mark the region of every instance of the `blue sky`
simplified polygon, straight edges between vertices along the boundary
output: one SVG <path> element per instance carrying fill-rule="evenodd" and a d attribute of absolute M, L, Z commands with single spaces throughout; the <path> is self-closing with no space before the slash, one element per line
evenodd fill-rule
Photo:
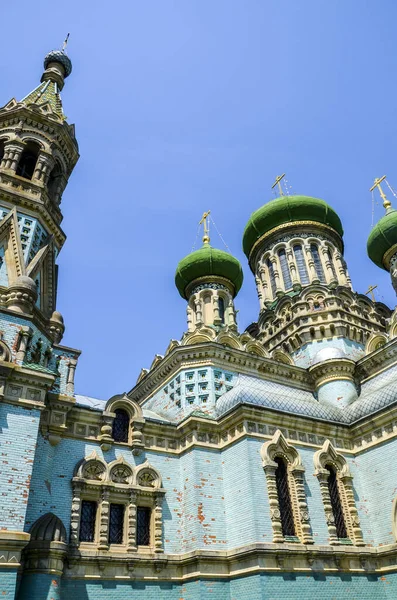
<path fill-rule="evenodd" d="M 396 72 L 395 31 L 397 4 L 391 0 L 265 0 L 93 1 L 58 3 L 21 1 L 2 8 L 2 21 L 7 23 L 0 38 L 0 106 L 13 97 L 22 98 L 39 82 L 44 54 L 60 45 L 67 32 L 71 33 L 68 51 L 74 68 L 62 94 L 68 121 L 76 124 L 81 157 L 62 200 L 63 228 L 69 237 L 59 258 L 60 272 L 58 308 L 63 314 L 67 328 L 63 343 L 83 350 L 76 377 L 77 392 L 105 399 L 133 387 L 141 367 L 149 367 L 156 353 L 163 353 L 171 338 L 179 339 L 186 327 L 185 304 L 174 287 L 174 271 L 179 260 L 192 249 L 200 215 L 209 208 L 229 248 L 244 264 L 245 282 L 236 302 L 241 330 L 258 317 L 258 304 L 254 282 L 241 249 L 242 232 L 250 213 L 272 197 L 271 185 L 276 175 L 286 172 L 292 192 L 325 198 L 338 212 L 345 228 L 346 257 L 355 290 L 364 293 L 370 284 L 378 284 L 377 299 L 394 307 L 396 299 L 387 275 L 366 258 L 366 240 L 371 228 L 371 182 L 385 173 L 397 189 L 396 143 Z M 380 204 L 374 207 L 376 219 L 384 213 Z M 222 248 L 222 242 L 213 235 L 212 242 Z"/>

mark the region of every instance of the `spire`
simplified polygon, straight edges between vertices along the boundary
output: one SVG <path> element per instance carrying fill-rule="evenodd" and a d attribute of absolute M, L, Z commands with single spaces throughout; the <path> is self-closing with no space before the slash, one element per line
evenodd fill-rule
<path fill-rule="evenodd" d="M 69 37 L 69 33 L 64 42 L 61 50 L 54 50 L 48 53 L 44 59 L 44 72 L 41 78 L 41 83 L 37 87 L 21 100 L 24 104 L 41 106 L 47 104 L 55 114 L 63 120 L 67 119 L 63 112 L 62 103 L 60 93 L 64 86 L 64 80 L 72 73 L 72 64 L 70 59 L 66 53 L 66 49 Z"/>
<path fill-rule="evenodd" d="M 209 216 L 211 211 L 209 209 L 208 211 L 204 213 L 200 221 L 199 220 L 199 225 L 203 224 L 203 228 L 204 234 L 202 240 L 204 244 L 209 244 L 210 240 L 209 233 Z"/>

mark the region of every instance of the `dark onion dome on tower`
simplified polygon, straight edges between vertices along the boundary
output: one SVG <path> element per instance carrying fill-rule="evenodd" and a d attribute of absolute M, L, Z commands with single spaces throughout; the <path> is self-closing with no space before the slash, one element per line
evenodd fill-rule
<path fill-rule="evenodd" d="M 204 242 L 203 246 L 198 250 L 191 253 L 181 260 L 177 267 L 175 277 L 175 284 L 180 294 L 183 298 L 188 299 L 187 287 L 197 279 L 217 277 L 225 279 L 232 284 L 233 296 L 236 296 L 241 287 L 243 280 L 243 274 L 240 262 L 230 254 L 226 252 L 212 247 L 208 242 Z"/>
<path fill-rule="evenodd" d="M 324 225 L 332 229 L 342 238 L 343 234 L 343 230 L 341 222 L 336 212 L 323 200 L 311 197 L 300 195 L 293 195 L 289 196 L 282 196 L 271 201 L 252 213 L 246 226 L 243 235 L 243 249 L 245 254 L 249 258 L 252 251 L 258 241 L 273 230 L 278 227 L 296 222 L 308 224 L 312 222 Z"/>
<path fill-rule="evenodd" d="M 62 65 L 65 73 L 64 78 L 68 77 L 72 71 L 72 64 L 70 59 L 64 51 L 60 50 L 53 50 L 46 55 L 44 61 L 44 68 L 47 69 L 50 63 L 58 63 Z"/>
<path fill-rule="evenodd" d="M 386 270 L 389 270 L 389 263 L 392 256 L 397 253 L 397 211 L 390 206 L 386 208 L 386 213 L 372 229 L 368 238 L 367 245 L 367 252 L 369 257 L 377 266 Z"/>

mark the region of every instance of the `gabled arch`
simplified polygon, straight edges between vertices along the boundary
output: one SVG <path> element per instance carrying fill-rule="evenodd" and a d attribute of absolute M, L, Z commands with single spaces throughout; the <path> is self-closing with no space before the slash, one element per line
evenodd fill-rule
<path fill-rule="evenodd" d="M 74 472 L 74 477 L 87 480 L 94 481 L 105 481 L 107 477 L 107 466 L 106 462 L 101 459 L 95 451 L 77 463 Z"/>
<path fill-rule="evenodd" d="M 147 487 L 153 489 L 158 489 L 162 488 L 162 481 L 161 476 L 158 470 L 153 467 L 147 460 L 146 462 L 141 465 L 137 467 L 134 473 L 134 484 L 143 487 Z"/>
<path fill-rule="evenodd" d="M 294 362 L 290 355 L 285 352 L 281 350 L 278 350 L 274 351 L 272 356 L 274 360 L 275 360 L 284 364 L 293 365 L 294 365 Z"/>
<path fill-rule="evenodd" d="M 322 448 L 314 454 L 313 459 L 315 470 L 314 474 L 318 478 L 330 537 L 330 543 L 334 545 L 339 544 L 340 540 L 335 522 L 335 503 L 331 496 L 329 483 L 332 476 L 335 488 L 336 499 L 340 504 L 343 514 L 344 523 L 348 537 L 354 544 L 360 546 L 364 545 L 360 523 L 354 497 L 354 492 L 352 484 L 352 476 L 346 460 L 344 456 L 335 450 L 330 440 L 326 440 Z"/>
<path fill-rule="evenodd" d="M 277 471 L 280 467 L 280 459 L 285 462 L 286 472 L 295 532 L 300 541 L 307 544 L 313 543 L 304 485 L 304 469 L 298 451 L 287 442 L 281 431 L 277 430 L 271 440 L 263 444 L 260 453 L 267 480 L 270 510 L 273 530 L 273 542 L 277 543 L 284 542 L 283 526 L 277 476 Z"/>
<path fill-rule="evenodd" d="M 112 482 L 118 484 L 123 484 L 125 485 L 132 484 L 133 480 L 133 470 L 131 466 L 125 461 L 123 457 L 120 457 L 116 460 L 115 460 L 108 465 L 108 479 Z"/>
<path fill-rule="evenodd" d="M 368 339 L 366 343 L 365 350 L 365 354 L 369 354 L 379 349 L 383 346 L 388 342 L 388 338 L 385 334 L 381 334 L 377 333 L 379 334 L 371 334 Z"/>
<path fill-rule="evenodd" d="M 229 332 L 220 332 L 216 339 L 217 343 L 223 344 L 223 345 L 236 349 L 241 350 L 244 348 L 243 347 L 240 341 L 237 336 L 232 334 Z"/>
<path fill-rule="evenodd" d="M 252 340 L 245 344 L 245 351 L 252 354 L 262 357 L 267 357 L 268 355 L 264 348 L 263 347 L 260 343 L 254 340 Z"/>
<path fill-rule="evenodd" d="M 201 327 L 203 328 L 197 329 L 193 332 L 189 333 L 183 338 L 182 343 L 184 345 L 194 345 L 214 341 L 216 336 L 216 332 L 215 331 L 205 327 Z"/>

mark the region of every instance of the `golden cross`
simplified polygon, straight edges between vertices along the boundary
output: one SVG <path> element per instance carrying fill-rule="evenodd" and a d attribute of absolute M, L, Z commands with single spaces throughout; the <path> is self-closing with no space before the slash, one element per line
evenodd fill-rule
<path fill-rule="evenodd" d="M 210 240 L 209 235 L 209 220 L 210 210 L 208 210 L 208 211 L 204 213 L 200 221 L 199 220 L 199 225 L 203 224 L 204 234 L 203 239 L 203 243 L 209 243 Z"/>
<path fill-rule="evenodd" d="M 371 193 L 375 188 L 378 188 L 381 197 L 383 201 L 383 205 L 386 210 L 390 207 L 391 207 L 391 203 L 386 197 L 381 186 L 381 183 L 386 179 L 386 175 L 384 175 L 384 176 L 380 178 L 376 178 L 374 181 L 374 185 L 370 188 Z"/>
<path fill-rule="evenodd" d="M 68 41 L 70 34 L 71 33 L 68 33 L 63 43 L 62 50 L 62 52 L 65 52 L 68 42 Z"/>
<path fill-rule="evenodd" d="M 365 291 L 365 295 L 367 295 L 371 294 L 371 298 L 374 303 L 375 301 L 375 299 L 373 291 L 379 286 L 375 285 L 370 285 L 367 291 L 366 293 Z"/>
<path fill-rule="evenodd" d="M 278 185 L 280 196 L 283 196 L 284 194 L 281 186 L 281 182 L 284 177 L 285 177 L 285 173 L 281 175 L 276 177 L 276 179 L 273 185 L 272 184 L 272 189 L 273 189 Z"/>

